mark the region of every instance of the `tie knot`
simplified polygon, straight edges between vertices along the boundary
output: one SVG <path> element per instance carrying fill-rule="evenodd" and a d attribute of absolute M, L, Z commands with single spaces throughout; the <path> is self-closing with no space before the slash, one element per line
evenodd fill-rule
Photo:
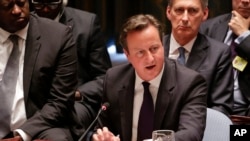
<path fill-rule="evenodd" d="M 231 33 L 233 34 L 231 35 L 233 40 L 234 40 L 238 37 L 235 33 Z"/>
<path fill-rule="evenodd" d="M 142 84 L 145 90 L 147 88 L 148 90 L 150 83 L 146 81 L 145 81 L 143 82 L 142 83 Z"/>
<path fill-rule="evenodd" d="M 179 47 L 178 50 L 180 54 L 185 54 L 185 48 L 183 47 Z"/>
<path fill-rule="evenodd" d="M 18 35 L 14 34 L 11 34 L 9 37 L 9 38 L 12 42 L 13 44 L 17 45 L 18 43 Z"/>

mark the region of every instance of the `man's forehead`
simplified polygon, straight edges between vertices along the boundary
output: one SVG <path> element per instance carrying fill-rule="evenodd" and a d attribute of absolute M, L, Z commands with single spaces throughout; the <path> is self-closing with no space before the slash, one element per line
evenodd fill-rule
<path fill-rule="evenodd" d="M 14 2 L 27 2 L 29 0 L 0 0 L 0 4 L 3 5 L 7 5 Z"/>

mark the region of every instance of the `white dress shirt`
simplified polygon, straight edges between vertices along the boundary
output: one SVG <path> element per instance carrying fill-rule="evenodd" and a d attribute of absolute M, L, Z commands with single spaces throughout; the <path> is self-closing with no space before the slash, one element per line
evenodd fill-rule
<path fill-rule="evenodd" d="M 140 111 L 143 100 L 143 96 L 144 90 L 142 83 L 145 80 L 143 80 L 139 77 L 137 73 L 136 74 L 135 84 L 134 99 L 133 115 L 132 132 L 132 141 L 137 141 L 137 131 L 139 116 Z M 165 67 L 163 67 L 160 73 L 157 77 L 150 81 L 149 82 L 150 84 L 149 89 L 153 99 L 154 105 L 155 105 L 157 97 L 157 95 L 158 91 L 162 76 L 164 68 Z"/>
<path fill-rule="evenodd" d="M 186 45 L 182 46 L 177 42 L 172 34 L 171 33 L 170 42 L 169 55 L 168 57 L 175 60 L 178 58 L 179 54 L 178 48 L 180 47 L 184 47 L 185 49 L 185 61 L 187 61 L 190 53 L 192 49 L 194 43 L 197 37 L 197 36 L 189 42 Z"/>
<path fill-rule="evenodd" d="M 233 94 L 234 100 L 233 111 L 237 113 L 236 114 L 241 111 L 248 107 L 247 101 L 242 94 L 239 87 L 238 77 L 239 71 L 235 69 L 234 70 L 234 90 Z M 238 44 L 240 44 L 244 39 L 250 35 L 250 31 L 249 30 L 245 32 L 241 35 L 237 37 L 234 41 Z M 232 35 L 233 34 L 232 30 L 229 29 L 228 31 L 225 39 L 224 42 L 226 44 L 230 47 L 232 40 L 233 40 Z"/>
<path fill-rule="evenodd" d="M 20 30 L 15 33 L 14 34 L 18 35 L 19 39 L 18 40 L 19 49 L 21 52 L 19 64 L 19 72 L 16 87 L 15 86 L 16 92 L 13 101 L 11 117 L 10 129 L 13 131 L 17 129 L 27 120 L 25 108 L 23 88 L 23 71 L 24 61 L 25 45 L 27 36 L 28 26 L 28 24 L 24 29 Z M 3 75 L 8 59 L 13 48 L 13 44 L 8 38 L 12 34 L 0 28 L 0 57 L 1 55 L 0 64 L 0 80 L 2 80 Z M 22 136 L 24 140 L 25 141 L 30 141 L 29 137 L 25 137 L 24 132 L 19 129 L 17 131 L 20 135 L 24 135 L 24 137 Z"/>

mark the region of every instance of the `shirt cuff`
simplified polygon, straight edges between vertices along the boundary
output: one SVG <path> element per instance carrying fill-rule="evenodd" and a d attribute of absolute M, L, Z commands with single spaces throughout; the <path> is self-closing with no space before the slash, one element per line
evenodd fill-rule
<path fill-rule="evenodd" d="M 235 43 L 239 44 L 246 38 L 250 35 L 250 31 L 249 30 L 244 32 L 242 33 L 244 34 L 242 34 L 235 39 Z"/>
<path fill-rule="evenodd" d="M 18 129 L 14 130 L 13 134 L 14 132 L 14 136 L 20 135 L 22 137 L 23 141 L 31 141 L 32 137 L 26 133 L 22 130 L 21 129 Z"/>

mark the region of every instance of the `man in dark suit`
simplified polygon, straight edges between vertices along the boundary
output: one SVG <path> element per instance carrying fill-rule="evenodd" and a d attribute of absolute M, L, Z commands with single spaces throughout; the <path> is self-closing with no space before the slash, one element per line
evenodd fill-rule
<path fill-rule="evenodd" d="M 232 0 L 232 4 L 233 10 L 231 13 L 226 14 L 210 19 L 209 19 L 202 24 L 200 31 L 205 34 L 219 41 L 231 46 L 233 56 L 231 60 L 235 59 L 240 61 L 237 61 L 243 64 L 247 67 L 242 67 L 236 63 L 233 63 L 234 69 L 234 99 L 233 114 L 250 116 L 250 84 L 250 66 L 248 60 L 250 59 L 250 33 L 249 29 L 250 25 L 250 1 L 246 0 Z M 245 65 L 244 60 L 248 63 Z"/>
<path fill-rule="evenodd" d="M 153 117 L 152 123 L 150 120 L 146 120 L 145 126 L 151 123 L 151 131 L 148 131 L 147 138 L 152 138 L 152 130 L 164 129 L 175 130 L 175 141 L 198 141 L 202 140 L 205 125 L 206 113 L 206 104 L 207 86 L 204 78 L 196 72 L 176 63 L 175 61 L 165 58 L 164 54 L 164 50 L 161 39 L 162 39 L 162 28 L 158 21 L 153 16 L 147 15 L 135 15 L 126 22 L 120 35 L 120 41 L 126 55 L 130 63 L 114 67 L 107 71 L 104 81 L 104 93 L 103 102 L 108 102 L 110 106 L 101 116 L 101 122 L 105 128 L 100 128 L 93 134 L 92 139 L 94 141 L 106 140 L 141 141 L 146 138 L 136 138 L 141 136 L 139 130 L 141 119 L 139 115 L 142 113 L 141 107 L 145 104 L 143 98 L 147 96 L 143 88 L 142 83 L 146 82 L 150 83 L 149 88 L 151 100 L 153 104 L 153 113 L 143 117 Z M 146 131 L 147 127 L 145 127 L 142 132 Z M 146 111 L 150 110 L 148 107 Z M 120 138 L 117 137 L 118 134 Z"/>
<path fill-rule="evenodd" d="M 104 37 L 101 32 L 101 29 L 98 18 L 95 14 L 68 7 L 65 6 L 68 1 L 58 0 L 32 0 L 33 8 L 36 14 L 42 17 L 45 17 L 59 22 L 68 26 L 72 29 L 74 39 L 76 43 L 78 56 L 78 87 L 76 93 L 77 95 L 81 94 L 84 98 L 82 104 L 92 105 L 91 107 L 87 106 L 83 106 L 77 102 L 75 106 L 80 122 L 79 124 L 83 124 L 83 126 L 87 126 L 91 122 L 86 121 L 85 114 L 86 114 L 85 110 L 89 110 L 89 112 L 93 120 L 95 113 L 99 108 L 101 99 L 100 94 L 101 96 L 102 91 L 100 87 L 101 80 L 96 78 L 105 74 L 107 69 L 111 67 L 111 62 L 107 50 L 105 43 Z M 99 99 L 99 103 L 91 103 L 97 99 Z"/>
<path fill-rule="evenodd" d="M 8 67 L 6 63 L 9 57 L 10 51 L 19 46 L 20 57 L 19 66 L 19 74 L 16 80 L 17 82 L 13 89 L 15 89 L 15 93 L 11 99 L 13 104 L 9 106 L 13 109 L 8 113 L 8 118 L 2 119 L 1 116 L 3 111 L 1 111 L 0 119 L 0 139 L 12 137 L 14 132 L 17 140 L 24 141 L 30 141 L 34 139 L 44 139 L 56 141 L 73 141 L 69 128 L 73 124 L 72 117 L 74 110 L 74 95 L 77 84 L 77 58 L 76 49 L 70 29 L 63 25 L 47 19 L 40 18 L 34 15 L 30 15 L 29 10 L 29 4 L 28 0 L 0 0 L 0 41 L 0 54 L 1 58 L 0 65 L 1 88 L 5 81 L 3 75 L 8 72 L 2 71 Z M 12 43 L 8 35 L 13 35 L 17 37 L 18 40 L 17 44 Z M 11 119 L 7 124 L 6 128 L 3 126 L 9 117 Z M 10 93 L 6 92 L 5 93 L 1 93 L 1 95 L 6 95 Z M 1 104 L 1 110 L 3 107 Z"/>
<path fill-rule="evenodd" d="M 210 38 L 199 33 L 199 27 L 202 21 L 206 20 L 208 13 L 207 0 L 192 0 L 188 1 L 182 0 L 171 0 L 166 9 L 166 14 L 172 25 L 172 31 L 170 35 L 164 36 L 163 42 L 165 49 L 165 55 L 170 58 L 177 59 L 180 54 L 178 48 L 183 47 L 185 51 L 184 55 L 185 59 L 184 65 L 200 73 L 206 79 L 208 87 L 208 91 L 207 106 L 214 109 L 224 113 L 229 116 L 232 112 L 233 100 L 232 94 L 233 88 L 233 84 L 232 69 L 230 59 L 230 49 L 225 45 L 217 41 Z"/>

